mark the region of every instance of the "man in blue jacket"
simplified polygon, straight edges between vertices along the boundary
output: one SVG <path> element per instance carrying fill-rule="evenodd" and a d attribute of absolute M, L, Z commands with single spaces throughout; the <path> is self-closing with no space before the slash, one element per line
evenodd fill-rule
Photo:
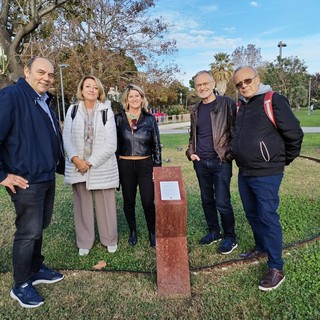
<path fill-rule="evenodd" d="M 5 186 L 15 207 L 16 215 L 15 223 L 16 227 L 13 244 L 13 276 L 15 284 L 10 293 L 11 297 L 19 302 L 22 307 L 29 308 L 34 308 L 43 304 L 44 300 L 35 289 L 34 285 L 41 283 L 53 283 L 63 279 L 63 275 L 50 269 L 43 264 L 44 257 L 41 255 L 43 230 L 49 225 L 52 216 L 55 190 L 55 176 L 59 163 L 59 157 L 62 152 L 62 145 L 61 134 L 58 122 L 50 107 L 52 96 L 47 92 L 54 80 L 54 68 L 51 62 L 44 58 L 35 57 L 30 60 L 24 70 L 25 78 L 20 78 L 17 83 L 0 90 L 0 185 Z"/>
<path fill-rule="evenodd" d="M 264 106 L 265 94 L 271 90 L 270 86 L 261 84 L 259 76 L 253 68 L 246 66 L 237 69 L 234 73 L 233 79 L 236 87 L 241 95 L 237 117 L 235 134 L 232 140 L 232 151 L 239 169 L 238 182 L 240 194 L 246 216 L 253 232 L 256 247 L 249 252 L 239 255 L 243 258 L 252 258 L 261 253 L 266 253 L 268 257 L 268 270 L 259 284 L 259 289 L 265 291 L 276 289 L 284 281 L 285 277 L 283 270 L 282 249 L 282 228 L 280 222 L 280 217 L 277 211 L 279 204 L 279 190 L 285 166 L 289 164 L 299 155 L 303 138 L 303 133 L 298 120 L 293 113 L 286 97 L 274 92 L 272 99 L 272 108 L 275 121 L 275 125 L 267 115 Z"/>

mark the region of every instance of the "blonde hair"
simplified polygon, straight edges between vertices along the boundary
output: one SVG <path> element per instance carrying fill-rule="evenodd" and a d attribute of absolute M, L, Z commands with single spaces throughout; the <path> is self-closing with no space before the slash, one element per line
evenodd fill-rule
<path fill-rule="evenodd" d="M 142 88 L 138 86 L 129 84 L 131 85 L 128 85 L 122 95 L 121 99 L 121 103 L 123 107 L 127 112 L 129 108 L 128 101 L 128 96 L 130 91 L 133 90 L 137 91 L 140 95 L 142 97 L 142 101 L 141 106 L 142 108 L 146 109 L 148 105 L 148 102 L 145 96 L 145 94 Z"/>
<path fill-rule="evenodd" d="M 101 81 L 96 77 L 91 75 L 86 75 L 88 76 L 83 77 L 79 83 L 78 85 L 77 92 L 77 97 L 79 100 L 83 100 L 84 98 L 82 94 L 83 87 L 84 85 L 84 81 L 88 79 L 91 79 L 95 81 L 98 88 L 99 95 L 98 100 L 103 103 L 104 102 L 106 101 L 106 95 Z"/>

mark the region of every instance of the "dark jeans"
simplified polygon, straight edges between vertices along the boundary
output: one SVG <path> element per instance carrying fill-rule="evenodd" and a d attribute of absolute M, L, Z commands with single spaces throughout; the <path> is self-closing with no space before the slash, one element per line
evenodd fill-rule
<path fill-rule="evenodd" d="M 35 273 L 39 270 L 43 262 L 44 258 L 41 253 L 42 247 L 42 236 L 43 230 L 49 226 L 51 220 L 53 209 L 55 190 L 55 180 L 31 185 L 26 189 L 16 188 L 16 195 L 7 188 L 15 207 L 16 215 L 15 223 L 16 227 L 13 244 L 13 274 L 15 285 L 18 286 L 24 283 Z"/>
<path fill-rule="evenodd" d="M 217 211 L 220 213 L 221 223 L 224 233 L 224 237 L 230 237 L 235 238 L 235 221 L 233 209 L 231 204 L 230 187 L 230 183 L 232 175 L 232 164 L 224 162 L 220 163 L 220 159 L 205 159 L 207 160 L 193 161 L 194 168 L 196 172 L 200 188 L 202 204 L 207 224 L 210 232 L 220 233 L 220 228 Z"/>
<path fill-rule="evenodd" d="M 238 180 L 239 190 L 245 213 L 249 223 L 252 229 L 255 241 L 256 249 L 262 252 L 266 252 L 268 255 L 268 267 L 282 270 L 283 266 L 282 253 L 282 228 L 280 222 L 280 217 L 277 211 L 279 204 L 279 198 L 278 194 L 283 175 L 265 176 L 256 177 L 250 176 L 243 176 L 239 173 Z"/>
<path fill-rule="evenodd" d="M 124 204 L 124 211 L 128 225 L 131 230 L 136 230 L 136 220 L 135 211 L 137 188 L 139 186 L 140 197 L 146 220 L 149 233 L 155 233 L 155 215 L 154 192 L 154 187 L 152 175 L 153 169 L 153 162 L 151 157 L 141 160 L 131 160 L 119 159 L 119 172 Z"/>

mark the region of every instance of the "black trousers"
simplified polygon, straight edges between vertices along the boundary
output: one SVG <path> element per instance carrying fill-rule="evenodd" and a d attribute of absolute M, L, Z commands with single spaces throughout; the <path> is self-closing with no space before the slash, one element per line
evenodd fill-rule
<path fill-rule="evenodd" d="M 141 201 L 147 224 L 148 230 L 151 234 L 155 232 L 155 215 L 154 192 L 154 186 L 152 177 L 153 169 L 153 164 L 152 157 L 141 160 L 130 160 L 120 159 L 118 164 L 119 168 L 120 181 L 122 190 L 124 204 L 123 207 L 126 219 L 130 230 L 136 230 L 136 218 L 135 211 L 137 187 L 139 187 Z"/>

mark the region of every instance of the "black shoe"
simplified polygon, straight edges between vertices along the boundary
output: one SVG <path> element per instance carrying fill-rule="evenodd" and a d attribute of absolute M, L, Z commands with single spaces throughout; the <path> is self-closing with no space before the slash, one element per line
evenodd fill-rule
<path fill-rule="evenodd" d="M 149 237 L 150 245 L 151 247 L 155 247 L 156 245 L 156 241 L 155 234 L 153 233 L 149 233 Z"/>
<path fill-rule="evenodd" d="M 263 252 L 259 251 L 255 248 L 247 252 L 242 253 L 238 256 L 240 256 L 240 258 L 245 259 L 249 259 L 254 258 L 260 255 L 261 254 L 263 254 Z"/>
<path fill-rule="evenodd" d="M 136 231 L 130 231 L 130 233 L 128 241 L 130 245 L 134 246 L 136 245 L 138 240 L 137 237 Z"/>
<path fill-rule="evenodd" d="M 200 239 L 199 244 L 204 245 L 209 245 L 216 242 L 221 240 L 222 238 L 221 234 L 217 233 L 212 233 L 210 232 L 202 238 Z"/>

